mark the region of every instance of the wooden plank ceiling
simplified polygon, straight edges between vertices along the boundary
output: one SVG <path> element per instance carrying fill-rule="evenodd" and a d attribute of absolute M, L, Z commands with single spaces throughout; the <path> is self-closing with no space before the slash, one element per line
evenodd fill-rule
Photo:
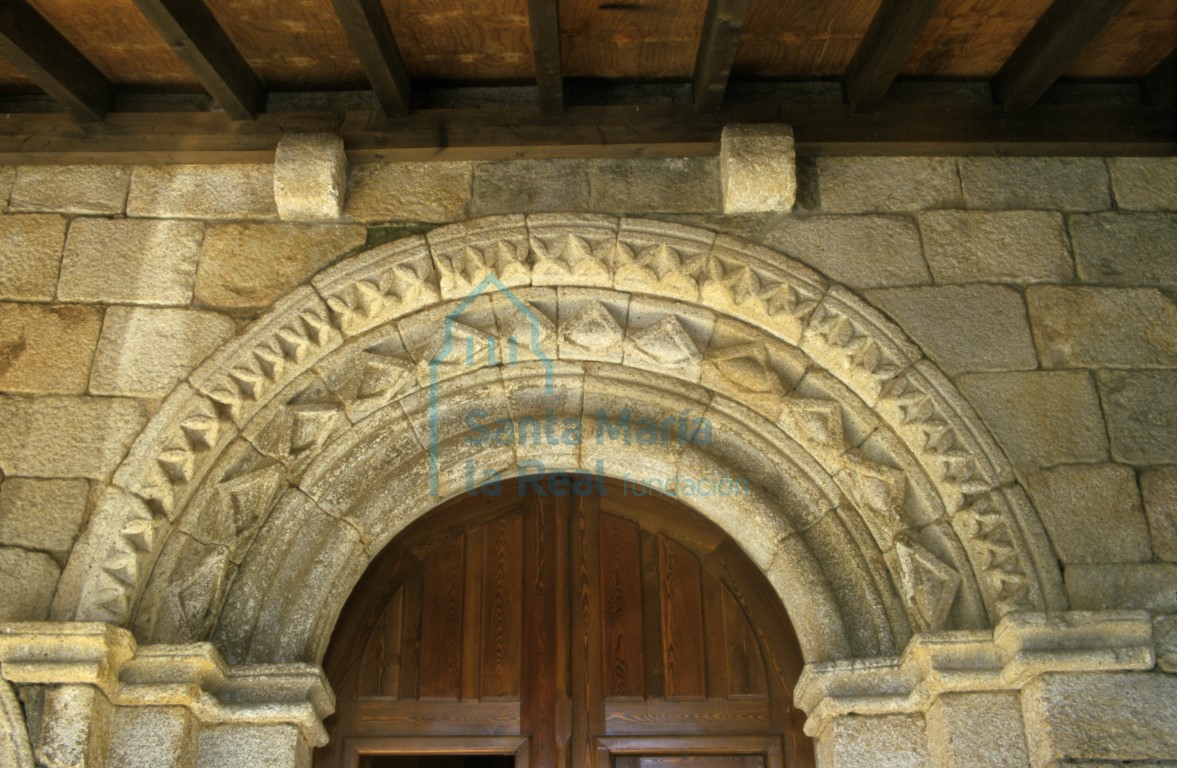
<path fill-rule="evenodd" d="M 488 157 L 704 153 L 712 151 L 723 124 L 742 120 L 792 122 L 802 152 L 1170 152 L 1174 150 L 1173 75 L 1177 36 L 1177 4 L 1171 0 L 0 0 L 0 106 L 9 114 L 0 130 L 0 162 L 71 161 L 88 158 L 255 159 L 270 153 L 284 130 L 340 130 L 357 160 L 373 157 Z"/>

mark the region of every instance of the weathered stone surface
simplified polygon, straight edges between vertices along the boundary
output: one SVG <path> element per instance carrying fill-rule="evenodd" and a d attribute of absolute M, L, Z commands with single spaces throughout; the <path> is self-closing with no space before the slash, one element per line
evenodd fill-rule
<path fill-rule="evenodd" d="M 195 293 L 197 303 L 230 308 L 263 308 L 343 254 L 364 244 L 367 230 L 359 225 L 227 224 L 209 226 L 201 250 Z"/>
<path fill-rule="evenodd" d="M 86 515 L 86 507 L 89 485 L 85 480 L 73 479 L 46 480 L 27 478 L 8 478 L 0 488 L 0 544 L 47 551 L 59 555 L 69 554 Z"/>
<path fill-rule="evenodd" d="M 689 157 L 685 158 L 634 158 L 598 160 L 588 163 L 588 176 L 590 189 L 590 210 L 612 213 L 682 212 L 716 212 L 721 210 L 718 163 L 715 157 Z"/>
<path fill-rule="evenodd" d="M 1112 189 L 1119 209 L 1124 210 L 1154 211 L 1159 210 L 1177 210 L 1177 157 L 1107 158 L 1107 163 L 1111 176 Z"/>
<path fill-rule="evenodd" d="M 339 218 L 342 211 L 347 184 L 347 160 L 342 139 L 331 132 L 310 134 L 287 134 L 279 141 L 276 152 L 274 170 L 274 197 L 279 216 L 284 220 L 297 221 L 333 220 Z"/>
<path fill-rule="evenodd" d="M 1177 250 L 1172 246 L 1177 240 L 1177 213 L 1103 213 L 1071 216 L 1069 225 L 1078 274 L 1083 281 L 1116 285 L 1140 285 L 1177 286 Z"/>
<path fill-rule="evenodd" d="M 111 735 L 112 707 L 100 689 L 84 685 L 66 685 L 49 688 L 45 694 L 40 737 L 35 743 L 35 754 L 38 764 L 55 768 L 87 768 L 104 764 Z"/>
<path fill-rule="evenodd" d="M 930 211 L 919 214 L 919 219 L 927 261 L 937 282 L 948 283 L 977 282 L 1032 282 L 1068 280 L 1074 278 L 1061 215 L 1057 213 L 1028 211 L 971 212 L 953 211 Z"/>
<path fill-rule="evenodd" d="M 474 168 L 472 185 L 473 195 L 469 208 L 471 217 L 499 214 L 534 213 L 562 211 L 582 211 L 588 209 L 590 196 L 586 162 L 580 160 L 521 160 L 478 163 Z"/>
<path fill-rule="evenodd" d="M 779 124 L 732 124 L 722 129 L 719 168 L 724 213 L 735 214 L 765 211 L 790 211 L 794 205 L 797 189 L 795 144 L 791 127 Z"/>
<path fill-rule="evenodd" d="M 816 162 L 819 176 L 820 206 L 823 211 L 838 213 L 856 213 L 916 210 L 959 206 L 961 202 L 960 182 L 957 174 L 956 159 L 934 157 L 819 157 Z"/>
<path fill-rule="evenodd" d="M 212 352 L 235 333 L 236 325 L 231 319 L 213 312 L 175 308 L 149 308 L 111 307 L 107 311 L 96 353 L 90 380 L 91 394 L 160 397 L 164 395 Z"/>
<path fill-rule="evenodd" d="M 223 219 L 272 219 L 278 217 L 274 196 L 273 166 L 269 164 L 236 164 L 232 165 L 146 165 L 133 167 L 127 203 L 127 216 L 136 217 Z"/>
<path fill-rule="evenodd" d="M 38 552 L 29 552 L 22 549 L 0 547 L 0 581 L 5 587 L 0 592 L 0 621 L 39 621 L 47 617 L 60 572 L 56 563 L 48 555 Z"/>
<path fill-rule="evenodd" d="M 1157 650 L 1157 657 L 1158 667 L 1163 671 L 1171 673 L 1177 672 L 1177 615 L 1158 616 L 1154 621 L 1153 632 Z"/>
<path fill-rule="evenodd" d="M 831 723 L 818 738 L 817 745 L 818 765 L 840 768 L 931 768 L 924 718 L 917 715 L 897 714 L 873 717 L 853 715 L 838 718 Z"/>
<path fill-rule="evenodd" d="M 1015 692 L 979 693 L 945 693 L 936 699 L 926 714 L 930 757 L 932 764 L 940 768 L 1026 768 L 1029 764 L 1019 698 Z"/>
<path fill-rule="evenodd" d="M 1069 158 L 1023 158 L 979 157 L 960 159 L 961 182 L 966 205 L 971 208 L 990 209 L 1047 209 L 1067 211 L 1084 211 L 1107 210 L 1110 206 L 1108 173 L 1102 159 L 1093 157 Z"/>
<path fill-rule="evenodd" d="M 146 421 L 141 405 L 129 399 L 50 396 L 34 399 L 0 396 L 0 423 L 5 426 L 0 432 L 0 468 L 5 474 L 52 478 L 75 477 L 106 478 L 111 474 Z"/>
<path fill-rule="evenodd" d="M 39 211 L 81 214 L 121 214 L 125 208 L 131 171 L 127 166 L 104 165 L 71 165 L 61 166 L 45 165 L 41 166 L 21 166 L 18 171 L 10 202 L 10 211 Z"/>
<path fill-rule="evenodd" d="M 963 394 L 974 407 L 1014 463 L 1047 465 L 1074 462 L 1106 462 L 1108 454 L 1106 434 L 1102 421 L 1099 401 L 1090 375 L 1085 372 L 1011 372 L 1003 373 L 962 375 L 957 382 Z"/>
<path fill-rule="evenodd" d="M 16 170 L 15 166 L 4 166 L 0 168 L 0 210 L 6 210 L 10 196 L 11 190 L 15 180 Z"/>
<path fill-rule="evenodd" d="M 196 728 L 191 727 L 191 716 L 185 707 L 152 706 L 148 707 L 118 707 L 113 714 L 112 731 L 107 763 L 125 768 L 194 768 L 198 735 Z"/>
<path fill-rule="evenodd" d="M 425 162 L 421 163 L 360 163 L 351 170 L 345 212 L 349 218 L 363 222 L 394 221 L 450 222 L 464 218 L 467 204 L 471 194 L 473 166 L 470 162 Z"/>
<path fill-rule="evenodd" d="M 1132 564 L 1075 564 L 1065 568 L 1064 583 L 1072 608 L 1082 611 L 1137 609 L 1158 613 L 1177 613 L 1177 564 L 1156 562 Z"/>
<path fill-rule="evenodd" d="M 1177 371 L 1100 371 L 1098 377 L 1113 457 L 1120 461 L 1135 464 L 1177 463 Z"/>
<path fill-rule="evenodd" d="M 254 766 L 281 766 L 285 768 L 310 768 L 309 749 L 297 728 L 290 725 L 265 725 L 243 724 L 239 725 L 222 725 L 203 728 L 199 738 L 199 753 L 195 768 L 250 768 Z"/>
<path fill-rule="evenodd" d="M 67 223 L 65 218 L 55 215 L 12 215 L 0 217 L 0 298 L 23 300 L 52 300 L 55 293 L 62 253 L 64 247 Z"/>
<path fill-rule="evenodd" d="M 1082 760 L 1119 760 L 1128 761 L 1173 758 L 1177 751 L 1177 678 L 1151 673 L 1123 673 L 1119 674 L 1050 674 L 1032 683 L 1022 694 L 1023 709 L 1033 766 L 1050 766 L 1063 759 Z"/>
<path fill-rule="evenodd" d="M 65 301 L 101 302 L 164 305 L 186 304 L 191 301 L 200 244 L 204 229 L 202 224 L 194 222 L 90 219 L 77 219 L 72 223 L 66 243 L 58 288 L 58 297 Z"/>
<path fill-rule="evenodd" d="M 1027 291 L 1027 302 L 1040 357 L 1045 367 L 1093 367 L 1134 368 L 1177 366 L 1177 305 L 1158 290 L 1150 288 L 1088 288 L 1045 286 L 1032 286 Z"/>
<path fill-rule="evenodd" d="M 84 392 L 102 321 L 102 311 L 92 307 L 0 303 L 0 392 L 80 394 Z"/>
<path fill-rule="evenodd" d="M 965 372 L 986 371 L 1027 370 L 1037 368 L 1037 360 L 1021 294 L 1014 289 L 1002 286 L 977 285 L 884 289 L 868 291 L 865 298 L 894 318 L 932 360 L 949 375 Z"/>
<path fill-rule="evenodd" d="M 1147 562 L 1152 558 L 1151 543 L 1134 472 L 1130 467 L 1114 464 L 1060 466 L 1026 473 L 1026 484 L 1059 557 L 1065 563 Z"/>
<path fill-rule="evenodd" d="M 1160 559 L 1177 563 L 1177 465 L 1148 470 L 1141 475 L 1140 482 L 1144 505 L 1151 535 L 1154 554 Z"/>
<path fill-rule="evenodd" d="M 931 277 L 921 254 L 919 235 L 910 219 L 899 216 L 817 216 L 813 217 L 778 217 L 761 235 L 762 242 L 802 261 L 823 272 L 828 276 L 853 288 L 868 288 L 930 284 Z"/>

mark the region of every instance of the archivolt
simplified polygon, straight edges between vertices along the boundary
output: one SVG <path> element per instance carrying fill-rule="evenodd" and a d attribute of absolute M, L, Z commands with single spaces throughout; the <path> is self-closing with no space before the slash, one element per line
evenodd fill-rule
<path fill-rule="evenodd" d="M 555 372 L 556 394 L 545 392 L 543 360 L 487 366 L 487 348 L 519 332 L 519 307 L 494 290 L 471 301 L 452 329 L 480 363 L 443 365 L 438 383 L 442 497 L 462 491 L 467 458 L 507 475 L 526 462 L 641 477 L 704 476 L 717 471 L 749 479 L 748 495 L 684 499 L 726 529 L 767 573 L 790 613 L 808 661 L 894 653 L 914 631 L 991 626 L 1008 611 L 1061 608 L 1060 578 L 1036 517 L 999 450 L 954 388 L 895 327 L 850 293 L 784 256 L 731 237 L 659 222 L 555 215 L 480 219 L 378 247 L 328 270 L 292 294 L 204 365 L 168 398 L 120 468 L 64 574 L 56 616 L 129 624 L 142 641 L 176 642 L 211 638 L 230 660 L 318 660 L 346 595 L 369 561 L 400 529 L 440 501 L 428 492 L 428 362 L 436 356 L 443 319 L 490 274 L 534 311 Z M 492 414 L 582 419 L 587 426 L 601 412 L 664 419 L 705 416 L 713 426 L 711 443 L 608 444 L 471 446 L 462 417 L 475 405 Z"/>

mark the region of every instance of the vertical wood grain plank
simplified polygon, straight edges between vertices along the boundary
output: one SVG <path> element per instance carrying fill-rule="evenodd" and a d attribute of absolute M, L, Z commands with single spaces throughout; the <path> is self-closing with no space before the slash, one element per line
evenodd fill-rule
<path fill-rule="evenodd" d="M 462 674 L 461 696 L 462 700 L 475 700 L 481 697 L 480 679 L 482 639 L 481 625 L 482 611 L 482 582 L 484 574 L 483 565 L 485 529 L 482 525 L 470 530 L 466 535 L 466 554 L 462 638 Z"/>
<path fill-rule="evenodd" d="M 513 698 L 519 696 L 522 608 L 521 601 L 522 561 L 522 515 L 517 514 L 489 523 L 486 528 L 483 606 L 483 642 L 481 666 L 482 698 Z"/>
<path fill-rule="evenodd" d="M 703 617 L 700 627 L 703 636 L 706 679 L 706 696 L 710 698 L 726 698 L 733 693 L 728 661 L 729 643 L 724 620 L 724 598 L 726 590 L 720 581 L 706 571 L 701 572 L 703 594 Z"/>
<path fill-rule="evenodd" d="M 571 756 L 573 766 L 589 766 L 593 758 L 593 737 L 604 730 L 604 714 L 601 679 L 600 620 L 599 592 L 596 584 L 599 572 L 597 544 L 600 500 L 595 496 L 571 497 L 571 557 L 570 561 L 571 597 L 571 683 L 572 705 Z"/>
<path fill-rule="evenodd" d="M 664 674 L 664 664 L 661 629 L 662 616 L 658 540 L 657 535 L 642 530 L 641 538 L 642 617 L 645 682 L 645 696 L 649 698 L 661 698 L 665 695 Z"/>
<path fill-rule="evenodd" d="M 607 697 L 641 697 L 644 692 L 641 586 L 641 558 L 640 529 L 636 522 L 601 513 L 599 520 L 600 597 L 602 616 L 603 693 Z"/>
<path fill-rule="evenodd" d="M 438 547 L 426 561 L 423 577 L 423 593 L 421 615 L 421 641 L 419 695 L 421 699 L 458 700 L 461 690 L 461 664 L 464 572 L 464 537 L 458 536 Z"/>
<path fill-rule="evenodd" d="M 690 552 L 669 538 L 661 536 L 659 540 L 662 612 L 662 640 L 665 665 L 666 699 L 701 698 L 706 696 L 703 643 L 700 629 L 703 620 L 700 569 L 700 563 Z"/>
<path fill-rule="evenodd" d="M 418 674 L 420 655 L 420 631 L 422 584 L 421 574 L 419 572 L 407 580 L 403 588 L 403 605 L 401 627 L 399 678 L 397 682 L 398 699 L 416 699 L 418 695 Z"/>

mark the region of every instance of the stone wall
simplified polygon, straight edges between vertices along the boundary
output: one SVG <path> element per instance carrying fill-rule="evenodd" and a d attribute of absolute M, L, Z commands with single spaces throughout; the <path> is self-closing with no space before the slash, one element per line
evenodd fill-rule
<path fill-rule="evenodd" d="M 197 364 L 275 300 L 329 264 L 363 248 L 443 223 L 503 212 L 572 211 L 643 215 L 734 233 L 795 257 L 854 290 L 897 322 L 960 389 L 992 431 L 1033 500 L 1062 566 L 1073 609 L 1134 608 L 1177 613 L 1177 236 L 1177 159 L 825 158 L 800 162 L 798 202 L 793 212 L 724 215 L 717 158 L 361 165 L 351 169 L 342 216 L 332 221 L 282 221 L 276 206 L 272 165 L 19 167 L 0 170 L 0 499 L 1 620 L 45 619 L 59 573 L 95 502 L 95 491 L 112 472 L 162 398 Z"/>

